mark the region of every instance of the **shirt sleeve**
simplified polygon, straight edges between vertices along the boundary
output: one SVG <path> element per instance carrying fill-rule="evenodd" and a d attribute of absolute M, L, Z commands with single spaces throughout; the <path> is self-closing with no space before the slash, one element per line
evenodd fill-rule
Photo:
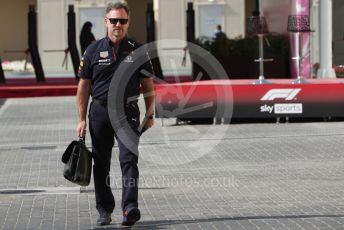
<path fill-rule="evenodd" d="M 86 49 L 86 50 L 80 62 L 78 73 L 78 76 L 83 79 L 90 79 L 92 78 L 91 65 L 91 60 L 90 49 Z"/>

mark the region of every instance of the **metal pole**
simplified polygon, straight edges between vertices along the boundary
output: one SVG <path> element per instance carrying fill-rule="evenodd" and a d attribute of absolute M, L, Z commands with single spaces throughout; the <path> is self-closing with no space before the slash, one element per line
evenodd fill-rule
<path fill-rule="evenodd" d="M 297 73 L 297 78 L 291 83 L 294 84 L 307 83 L 304 79 L 302 75 L 303 70 L 302 66 L 303 58 L 304 58 L 303 51 L 303 41 L 302 36 L 303 38 L 303 33 L 299 32 L 296 33 L 295 46 L 295 50 L 297 50 L 296 55 L 293 59 L 295 59 L 297 68 L 296 67 Z"/>
<path fill-rule="evenodd" d="M 3 70 L 2 65 L 2 61 L 0 57 L 0 83 L 5 83 L 6 82 Z"/>
<path fill-rule="evenodd" d="M 317 73 L 317 78 L 336 78 L 336 75 L 334 70 L 332 66 L 332 0 L 321 0 L 320 3 L 320 33 L 319 31 L 320 37 L 320 67 Z"/>
<path fill-rule="evenodd" d="M 155 42 L 155 18 L 154 14 L 153 5 L 152 3 L 148 3 L 147 6 L 146 17 L 146 21 L 147 43 L 150 43 L 149 50 L 150 53 L 152 58 L 151 61 L 152 64 L 155 77 L 160 78 L 158 79 L 163 79 L 163 74 L 160 62 L 158 55 L 157 48 L 156 44 L 150 42 Z"/>
<path fill-rule="evenodd" d="M 78 75 L 78 71 L 80 63 L 80 59 L 76 44 L 75 18 L 74 7 L 73 5 L 69 5 L 69 10 L 67 14 L 68 20 L 68 48 L 71 55 L 72 62 L 74 71 L 75 77 L 78 81 L 79 78 Z"/>
<path fill-rule="evenodd" d="M 37 81 L 41 82 L 45 81 L 44 71 L 43 70 L 37 44 L 37 21 L 36 17 L 35 6 L 33 5 L 29 5 L 28 22 L 28 41 L 29 51 L 31 55 L 31 59 L 34 67 L 36 78 Z"/>
<path fill-rule="evenodd" d="M 294 34 L 295 40 L 295 51 L 296 49 L 294 60 L 295 58 L 296 66 L 296 71 L 297 79 L 299 79 L 301 75 L 300 66 L 301 68 L 301 64 L 302 46 L 301 48 L 302 44 L 300 42 L 300 37 L 303 35 L 299 32 L 297 32 Z"/>
<path fill-rule="evenodd" d="M 186 38 L 187 42 L 189 42 L 194 43 L 195 39 L 195 18 L 193 6 L 193 2 L 188 2 L 187 6 L 188 6 L 186 13 Z M 198 74 L 202 69 L 202 67 L 195 62 L 192 61 L 192 70 L 193 79 L 196 80 L 198 75 Z M 209 77 L 207 76 L 202 75 L 201 79 L 199 80 L 203 80 L 207 78 Z M 186 47 L 185 49 L 185 53 L 187 51 L 188 47 Z M 191 53 L 190 52 L 191 57 L 191 61 L 193 57 Z M 203 71 L 203 74 L 208 75 Z"/>
<path fill-rule="evenodd" d="M 264 34 L 258 33 L 260 34 L 257 34 L 259 41 L 259 58 L 254 60 L 255 62 L 259 62 L 259 76 L 258 80 L 257 80 L 252 83 L 256 85 L 261 84 L 269 84 L 269 82 L 265 79 L 264 74 L 264 62 L 270 62 L 274 60 L 272 59 L 265 59 L 264 56 L 264 38 L 265 34 Z"/>
<path fill-rule="evenodd" d="M 154 14 L 153 5 L 152 3 L 148 3 L 147 5 L 146 18 L 147 39 L 147 43 L 155 41 L 155 18 Z"/>
<path fill-rule="evenodd" d="M 255 0 L 255 9 L 252 13 L 252 16 L 259 16 L 260 14 L 260 6 L 259 1 L 261 0 Z"/>
<path fill-rule="evenodd" d="M 187 41 L 193 43 L 195 40 L 195 19 L 193 7 L 193 3 L 192 2 L 188 2 L 187 17 L 187 23 L 186 21 L 187 27 Z"/>
<path fill-rule="evenodd" d="M 299 66 L 298 79 L 302 79 L 303 71 L 302 64 L 304 55 L 303 54 L 303 34 L 299 32 L 298 34 L 299 44 L 299 62 L 298 64 Z"/>
<path fill-rule="evenodd" d="M 260 73 L 259 78 L 260 80 L 264 79 L 264 54 L 263 39 L 264 39 L 263 36 L 265 35 L 261 34 L 258 34 L 259 40 L 259 65 Z"/>

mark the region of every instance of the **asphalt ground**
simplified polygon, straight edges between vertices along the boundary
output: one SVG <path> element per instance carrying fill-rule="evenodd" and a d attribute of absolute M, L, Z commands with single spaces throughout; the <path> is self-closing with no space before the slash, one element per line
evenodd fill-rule
<path fill-rule="evenodd" d="M 154 128 L 146 132 L 141 138 L 139 163 L 140 175 L 139 206 L 143 217 L 133 229 L 291 229 L 344 229 L 344 156 L 343 152 L 344 122 L 259 123 L 222 125 L 196 125 L 176 124 L 175 119 L 156 119 Z M 48 97 L 44 98 L 6 99 L 0 110 L 0 229 L 101 229 L 95 225 L 97 214 L 96 210 L 93 183 L 83 189 L 67 181 L 62 177 L 63 165 L 60 159 L 65 148 L 75 137 L 75 128 L 77 120 L 77 112 L 75 97 Z M 118 158 L 118 150 L 115 145 L 113 152 L 111 174 L 111 185 L 117 202 L 112 223 L 107 229 L 121 229 L 121 212 L 120 208 L 121 180 Z M 91 146 L 90 136 L 86 136 L 87 146 Z"/>

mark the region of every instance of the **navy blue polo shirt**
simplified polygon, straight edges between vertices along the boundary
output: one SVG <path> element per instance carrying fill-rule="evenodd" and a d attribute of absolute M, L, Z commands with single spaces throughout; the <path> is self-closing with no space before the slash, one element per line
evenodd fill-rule
<path fill-rule="evenodd" d="M 91 79 L 91 90 L 92 98 L 103 101 L 107 101 L 108 92 L 111 81 L 115 71 L 116 71 L 120 64 L 127 56 L 141 45 L 135 41 L 126 37 L 121 42 L 118 47 L 115 47 L 109 38 L 106 37 L 90 44 L 84 54 L 81 61 L 78 74 L 81 79 Z M 153 73 L 152 67 L 147 56 L 147 62 L 139 67 L 132 76 L 125 76 L 130 78 L 126 87 L 125 98 L 139 96 L 140 92 L 140 79 L 150 77 L 141 73 L 141 69 L 145 69 L 149 73 Z"/>

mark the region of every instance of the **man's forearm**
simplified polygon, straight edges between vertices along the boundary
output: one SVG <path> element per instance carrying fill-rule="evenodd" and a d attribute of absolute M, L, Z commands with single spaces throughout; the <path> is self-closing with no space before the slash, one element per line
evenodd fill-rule
<path fill-rule="evenodd" d="M 146 115 L 149 116 L 154 114 L 155 100 L 155 95 L 153 79 L 152 78 L 149 78 L 142 80 L 143 91 L 145 103 L 146 109 Z"/>
<path fill-rule="evenodd" d="M 88 102 L 89 100 L 91 89 L 91 85 L 90 80 L 86 80 L 80 79 L 78 86 L 77 95 L 77 100 L 79 116 L 79 121 L 85 121 L 86 119 Z"/>
<path fill-rule="evenodd" d="M 146 95 L 145 99 L 146 109 L 146 116 L 149 116 L 154 115 L 154 109 L 155 101 L 154 96 L 151 96 L 147 97 Z"/>

